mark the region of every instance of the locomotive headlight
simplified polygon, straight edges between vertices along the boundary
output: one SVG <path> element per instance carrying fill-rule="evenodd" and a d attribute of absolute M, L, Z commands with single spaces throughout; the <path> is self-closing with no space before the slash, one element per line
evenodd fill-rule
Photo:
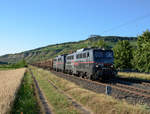
<path fill-rule="evenodd" d="M 100 65 L 96 65 L 96 68 L 100 67 L 98 66 Z"/>
<path fill-rule="evenodd" d="M 112 65 L 109 67 L 113 68 L 115 66 Z"/>

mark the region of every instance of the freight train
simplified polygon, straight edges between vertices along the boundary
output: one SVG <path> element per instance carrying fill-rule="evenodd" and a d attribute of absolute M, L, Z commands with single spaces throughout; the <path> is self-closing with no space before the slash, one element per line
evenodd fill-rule
<path fill-rule="evenodd" d="M 117 71 L 114 66 L 114 60 L 113 51 L 111 50 L 106 50 L 98 48 L 82 48 L 84 49 L 80 49 L 73 53 L 69 54 L 60 55 L 50 60 L 44 61 L 46 62 L 40 62 L 33 65 L 47 69 L 52 69 L 59 72 L 62 72 L 77 76 L 93 80 L 97 80 L 101 79 L 103 80 L 110 79 L 115 77 L 117 73 Z"/>

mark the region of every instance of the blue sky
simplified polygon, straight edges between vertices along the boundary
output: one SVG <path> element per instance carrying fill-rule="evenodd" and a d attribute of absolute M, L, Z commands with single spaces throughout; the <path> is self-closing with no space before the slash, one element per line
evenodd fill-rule
<path fill-rule="evenodd" d="M 131 36 L 136 36 L 140 34 L 147 29 L 150 29 L 150 0 L 0 0 L 0 56 L 9 53 L 14 53 L 32 49 L 52 44 L 65 42 L 72 41 L 76 41 L 85 39 L 93 34 L 100 35 L 108 35 Z"/>

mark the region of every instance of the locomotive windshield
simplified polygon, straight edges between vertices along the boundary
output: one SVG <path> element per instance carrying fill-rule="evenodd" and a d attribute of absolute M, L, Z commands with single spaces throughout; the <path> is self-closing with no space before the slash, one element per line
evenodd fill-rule
<path fill-rule="evenodd" d="M 102 51 L 104 52 L 100 51 L 95 51 L 95 57 L 102 58 L 113 58 L 113 52 L 111 51 Z"/>
<path fill-rule="evenodd" d="M 113 63 L 113 51 L 111 51 L 105 50 L 107 51 L 103 50 L 95 50 L 94 53 L 94 57 L 95 61 L 109 63 Z"/>

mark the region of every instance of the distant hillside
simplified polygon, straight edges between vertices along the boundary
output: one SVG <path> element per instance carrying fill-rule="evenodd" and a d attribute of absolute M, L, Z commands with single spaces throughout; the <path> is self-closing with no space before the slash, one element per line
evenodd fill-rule
<path fill-rule="evenodd" d="M 68 42 L 59 44 L 51 45 L 39 48 L 32 50 L 27 51 L 15 54 L 9 54 L 2 56 L 0 56 L 0 61 L 3 62 L 14 63 L 21 60 L 21 59 L 25 59 L 26 61 L 31 63 L 33 62 L 45 60 L 51 58 L 60 54 L 69 53 L 70 53 L 78 49 L 92 46 L 93 43 L 98 41 L 99 40 L 103 40 L 108 44 L 110 48 L 114 47 L 115 44 L 120 40 L 129 40 L 133 46 L 134 44 L 135 46 L 137 38 L 135 37 L 128 37 L 112 36 L 105 36 L 91 35 L 88 39 L 76 42 Z"/>

